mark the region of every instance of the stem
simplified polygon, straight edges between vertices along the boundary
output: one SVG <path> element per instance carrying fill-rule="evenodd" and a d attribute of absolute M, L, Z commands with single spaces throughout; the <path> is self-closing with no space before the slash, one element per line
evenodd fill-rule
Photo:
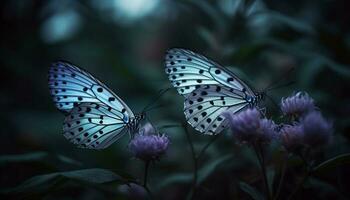
<path fill-rule="evenodd" d="M 193 143 L 190 136 L 189 132 L 188 132 L 186 124 L 183 124 L 183 125 L 186 135 L 187 140 L 190 146 L 191 153 L 193 161 L 194 166 L 193 169 L 193 177 L 192 186 L 192 190 L 188 198 L 189 199 L 194 199 L 195 193 L 196 195 L 198 176 L 198 166 L 199 160 L 205 152 L 209 147 L 209 146 L 215 142 L 220 135 L 217 135 L 212 138 L 206 145 L 204 145 L 200 152 L 196 155 Z"/>
<path fill-rule="evenodd" d="M 306 156 L 302 154 L 299 155 L 303 161 L 305 165 L 306 169 L 306 172 L 301 180 L 297 186 L 290 195 L 289 194 L 288 200 L 291 200 L 297 193 L 302 187 L 303 185 L 310 175 L 312 170 L 312 168 L 307 161 L 307 159 L 305 158 L 308 154 L 309 152 L 308 148 L 305 154 L 306 154 Z"/>
<path fill-rule="evenodd" d="M 145 161 L 145 165 L 144 174 L 143 186 L 147 192 L 150 198 L 150 199 L 154 199 L 153 196 L 152 192 L 151 191 L 148 187 L 147 185 L 148 171 L 150 163 L 150 161 Z"/>
<path fill-rule="evenodd" d="M 145 161 L 145 165 L 144 176 L 144 180 L 143 185 L 146 189 L 147 186 L 147 182 L 148 174 L 149 165 L 150 161 Z"/>
<path fill-rule="evenodd" d="M 274 200 L 277 200 L 279 196 L 284 180 L 286 172 L 287 165 L 288 161 L 288 154 L 286 157 L 285 155 L 282 165 L 281 175 L 277 190 L 275 195 Z"/>
<path fill-rule="evenodd" d="M 262 148 L 261 148 L 260 144 L 253 144 L 253 147 L 257 157 L 262 171 L 264 184 L 266 192 L 266 196 L 268 200 L 270 200 L 272 199 L 271 196 L 268 183 L 266 172 L 265 161 Z"/>
<path fill-rule="evenodd" d="M 192 190 L 190 199 L 193 199 L 195 193 L 197 188 L 196 189 L 197 185 L 198 169 L 198 161 L 195 152 L 194 148 L 193 143 L 188 132 L 186 124 L 184 124 L 183 127 L 184 127 L 187 139 L 190 146 L 191 153 L 193 161 L 194 166 L 193 173 Z"/>
<path fill-rule="evenodd" d="M 214 139 L 212 139 L 203 147 L 199 153 L 196 158 L 197 158 L 198 161 L 200 158 L 205 152 L 209 147 L 209 146 L 215 142 L 221 135 L 221 134 L 217 135 L 216 135 L 212 138 Z"/>
<path fill-rule="evenodd" d="M 293 191 L 290 195 L 288 199 L 289 200 L 293 199 L 293 197 L 302 187 L 305 181 L 306 181 L 309 176 L 310 172 L 307 172 L 303 177 L 299 184 L 298 185 Z"/>

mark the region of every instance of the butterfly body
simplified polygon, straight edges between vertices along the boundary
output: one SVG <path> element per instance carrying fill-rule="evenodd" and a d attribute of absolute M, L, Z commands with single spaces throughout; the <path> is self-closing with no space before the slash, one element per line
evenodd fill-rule
<path fill-rule="evenodd" d="M 143 114 L 134 114 L 126 104 L 104 84 L 86 71 L 70 63 L 64 61 L 60 61 L 52 64 L 49 71 L 49 87 L 51 95 L 56 106 L 59 110 L 66 114 L 63 126 L 64 136 L 79 147 L 95 149 L 102 149 L 107 147 L 113 143 L 121 137 L 127 132 L 132 136 L 138 129 L 143 118 Z"/>
<path fill-rule="evenodd" d="M 126 126 L 129 131 L 130 134 L 131 132 L 131 137 L 135 136 L 132 134 L 135 133 L 138 129 L 139 131 L 140 126 L 140 122 L 145 118 L 145 116 L 142 112 L 141 114 L 136 114 L 135 117 L 130 120 L 126 125 Z"/>
<path fill-rule="evenodd" d="M 178 93 L 185 97 L 184 110 L 185 116 L 189 124 L 202 133 L 212 135 L 220 133 L 227 125 L 225 118 L 222 114 L 225 112 L 230 112 L 237 113 L 247 108 L 258 106 L 261 101 L 264 97 L 264 93 L 255 93 L 250 87 L 231 71 L 201 55 L 185 49 L 172 49 L 167 52 L 165 59 L 165 71 L 173 86 L 177 89 Z"/>
<path fill-rule="evenodd" d="M 253 96 L 248 96 L 248 94 L 245 98 L 245 99 L 247 102 L 249 106 L 249 107 L 253 108 L 251 107 L 257 107 L 261 101 L 263 101 L 265 97 L 265 93 L 261 92 L 263 93 L 258 93 Z"/>

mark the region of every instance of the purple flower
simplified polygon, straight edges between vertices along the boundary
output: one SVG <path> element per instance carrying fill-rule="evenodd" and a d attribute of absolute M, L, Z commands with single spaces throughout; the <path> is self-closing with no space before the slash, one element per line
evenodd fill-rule
<path fill-rule="evenodd" d="M 285 125 L 281 128 L 280 133 L 280 137 L 283 145 L 288 151 L 292 151 L 301 146 L 303 142 L 304 133 L 303 130 L 303 126 L 299 124 L 294 124 L 296 125 Z"/>
<path fill-rule="evenodd" d="M 128 183 L 130 184 L 124 184 L 119 186 L 118 189 L 120 192 L 124 194 L 127 198 L 127 199 L 134 200 L 138 200 L 145 199 L 147 196 L 147 192 L 144 187 L 141 186 L 137 184 L 133 183 Z"/>
<path fill-rule="evenodd" d="M 332 123 L 331 123 L 324 118 L 319 112 L 314 111 L 306 115 L 303 119 L 301 123 L 302 123 L 304 135 L 304 143 L 314 148 L 326 145 L 327 144 L 331 141 L 332 137 L 333 130 Z"/>
<path fill-rule="evenodd" d="M 146 125 L 145 124 L 144 128 L 141 128 L 139 133 L 135 135 L 135 137 L 130 141 L 129 146 L 130 149 L 133 153 L 135 157 L 144 160 L 144 161 L 159 160 L 160 156 L 165 153 L 168 147 L 169 143 L 170 142 L 168 137 L 164 135 L 149 134 L 149 132 L 155 129 L 147 129 L 150 127 Z"/>
<path fill-rule="evenodd" d="M 148 135 L 155 134 L 156 132 L 155 128 L 151 125 L 153 124 L 147 123 L 141 128 L 140 129 L 139 134 L 144 135 Z"/>
<path fill-rule="evenodd" d="M 267 143 L 271 141 L 276 135 L 275 128 L 276 127 L 273 121 L 265 118 L 263 120 L 258 110 L 254 108 L 255 109 L 248 109 L 237 114 L 235 114 L 228 112 L 224 113 L 224 114 L 228 121 L 232 132 L 239 142 L 244 143 L 253 143 L 258 141 L 260 142 Z"/>
<path fill-rule="evenodd" d="M 298 92 L 294 95 L 286 98 L 282 98 L 280 107 L 284 115 L 294 117 L 298 117 L 302 116 L 311 111 L 315 110 L 314 100 L 306 93 L 304 92 Z"/>

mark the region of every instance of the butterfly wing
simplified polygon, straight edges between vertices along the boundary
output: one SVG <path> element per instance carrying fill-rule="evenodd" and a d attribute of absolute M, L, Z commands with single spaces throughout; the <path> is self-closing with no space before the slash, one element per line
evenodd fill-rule
<path fill-rule="evenodd" d="M 135 116 L 129 107 L 115 94 L 104 84 L 95 78 L 86 71 L 66 62 L 60 61 L 52 64 L 49 71 L 49 86 L 52 97 L 58 109 L 67 114 L 63 128 L 65 137 L 80 147 L 95 149 L 102 149 L 107 147 L 122 136 L 126 131 L 126 126 Z"/>
<path fill-rule="evenodd" d="M 249 86 L 239 79 L 234 73 L 214 62 L 201 55 L 195 53 L 191 51 L 183 49 L 175 49 L 177 48 L 168 50 L 165 59 L 165 71 L 168 75 L 168 77 L 172 84 L 178 91 L 181 95 L 186 95 L 190 93 L 202 85 L 219 85 L 224 86 L 253 95 L 254 93 Z"/>
<path fill-rule="evenodd" d="M 228 111 L 236 113 L 248 107 L 249 103 L 245 99 L 245 93 L 225 86 L 211 85 L 201 85 L 190 94 L 188 94 L 184 103 L 184 110 L 185 116 L 189 124 L 197 130 L 205 134 L 214 135 L 220 133 L 227 126 L 227 122 L 222 114 L 223 112 Z"/>
<path fill-rule="evenodd" d="M 49 87 L 51 95 L 56 106 L 59 110 L 68 113 L 76 106 L 81 103 L 89 102 L 92 103 L 101 103 L 111 107 L 114 109 L 121 111 L 124 109 L 129 118 L 134 116 L 134 115 L 130 108 L 115 94 L 104 84 L 94 77 L 91 74 L 84 70 L 67 62 L 60 61 L 52 64 L 49 70 Z"/>
<path fill-rule="evenodd" d="M 104 149 L 124 135 L 127 131 L 126 127 L 128 119 L 126 114 L 117 109 L 115 109 L 104 104 L 94 103 L 82 103 L 72 109 L 70 113 L 66 117 L 63 125 L 64 135 L 68 140 L 82 148 L 99 149 Z"/>

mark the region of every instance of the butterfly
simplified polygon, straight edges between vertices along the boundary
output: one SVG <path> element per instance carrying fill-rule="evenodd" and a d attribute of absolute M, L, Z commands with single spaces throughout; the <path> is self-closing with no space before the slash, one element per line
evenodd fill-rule
<path fill-rule="evenodd" d="M 264 98 L 264 93 L 256 93 L 244 82 L 236 75 L 226 68 L 216 63 L 201 55 L 188 50 L 175 48 L 167 51 L 165 58 L 165 71 L 173 86 L 177 89 L 178 93 L 185 97 L 184 108 L 185 117 L 189 124 L 197 130 L 204 134 L 214 135 L 219 133 L 227 127 L 228 123 L 222 114 L 227 111 L 233 113 L 237 113 L 249 107 L 258 106 L 259 102 Z"/>
<path fill-rule="evenodd" d="M 66 115 L 63 125 L 63 135 L 70 141 L 80 147 L 94 149 L 104 149 L 113 143 L 121 137 L 127 132 L 131 135 L 139 129 L 140 123 L 144 117 L 143 113 L 135 115 L 127 105 L 111 90 L 104 84 L 86 71 L 70 63 L 63 61 L 59 61 L 52 64 L 49 70 L 49 74 L 48 81 L 50 93 L 57 108 Z"/>

